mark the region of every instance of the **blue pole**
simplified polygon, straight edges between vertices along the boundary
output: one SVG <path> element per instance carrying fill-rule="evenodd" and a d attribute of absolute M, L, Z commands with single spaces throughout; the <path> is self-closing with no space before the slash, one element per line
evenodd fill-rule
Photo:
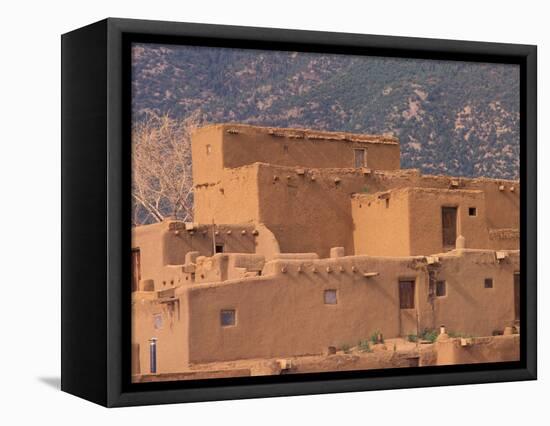
<path fill-rule="evenodd" d="M 154 337 L 149 340 L 150 342 L 150 373 L 152 374 L 156 374 L 157 370 L 157 357 L 156 344 L 157 338 Z"/>

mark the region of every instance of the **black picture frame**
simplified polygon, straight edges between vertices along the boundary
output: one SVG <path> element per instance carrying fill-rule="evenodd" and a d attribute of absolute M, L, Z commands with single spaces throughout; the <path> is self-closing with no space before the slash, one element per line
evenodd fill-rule
<path fill-rule="evenodd" d="M 62 390 L 108 407 L 373 390 L 528 380 L 537 378 L 537 242 L 537 180 L 537 46 L 275 29 L 136 20 L 110 18 L 62 35 L 62 348 Z M 517 362 L 293 375 L 134 384 L 130 383 L 130 64 L 129 46 L 131 42 L 146 42 L 383 56 L 518 64 L 520 68 L 520 108 L 521 250 L 521 360 Z"/>

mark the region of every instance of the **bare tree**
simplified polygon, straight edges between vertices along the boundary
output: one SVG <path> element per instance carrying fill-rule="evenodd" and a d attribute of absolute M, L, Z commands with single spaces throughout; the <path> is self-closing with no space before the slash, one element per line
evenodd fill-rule
<path fill-rule="evenodd" d="M 149 114 L 145 119 L 135 124 L 132 130 L 132 192 L 133 224 L 137 225 L 158 222 L 168 217 L 174 217 L 185 221 L 192 220 L 193 204 L 193 194 L 190 135 L 196 126 L 196 120 L 192 117 L 182 120 L 173 118 L 168 115 L 160 116 Z"/>

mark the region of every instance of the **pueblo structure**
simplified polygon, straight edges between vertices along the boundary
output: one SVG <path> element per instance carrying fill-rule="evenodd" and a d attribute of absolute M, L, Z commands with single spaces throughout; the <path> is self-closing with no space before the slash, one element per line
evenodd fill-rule
<path fill-rule="evenodd" d="M 380 339 L 417 342 L 425 330 L 441 330 L 439 351 L 426 364 L 510 360 L 520 355 L 517 333 L 512 343 L 498 340 L 507 336 L 489 337 L 490 342 L 466 352 L 460 348 L 476 343 L 472 336 L 494 336 L 519 331 L 519 181 L 423 175 L 416 169 L 400 169 L 400 145 L 394 137 L 222 124 L 200 128 L 192 138 L 194 193 L 194 223 L 173 220 L 132 228 L 132 368 L 135 376 L 184 373 L 194 366 L 257 359 L 275 359 L 304 356 L 321 358 L 375 335 Z M 456 344 L 453 334 L 462 336 Z"/>

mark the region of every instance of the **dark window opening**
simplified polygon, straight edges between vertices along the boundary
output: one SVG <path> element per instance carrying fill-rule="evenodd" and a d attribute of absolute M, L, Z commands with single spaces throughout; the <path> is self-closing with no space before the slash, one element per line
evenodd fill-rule
<path fill-rule="evenodd" d="M 404 280 L 399 282 L 399 293 L 400 309 L 414 309 L 415 305 L 414 304 L 414 298 L 415 282 L 411 280 Z"/>
<path fill-rule="evenodd" d="M 436 283 L 436 296 L 439 297 L 446 296 L 446 281 L 442 280 L 438 280 Z"/>
<path fill-rule="evenodd" d="M 220 316 L 220 320 L 221 326 L 225 327 L 228 326 L 234 326 L 236 322 L 235 321 L 235 310 L 221 310 Z"/>
<path fill-rule="evenodd" d="M 364 149 L 354 149 L 354 164 L 355 168 L 359 168 L 366 167 L 366 150 Z"/>
<path fill-rule="evenodd" d="M 486 278 L 484 281 L 484 288 L 493 288 L 493 279 L 491 278 Z"/>
<path fill-rule="evenodd" d="M 220 243 L 216 243 L 215 248 L 215 253 L 222 253 L 224 252 L 223 247 L 224 249 L 224 245 Z"/>
<path fill-rule="evenodd" d="M 330 290 L 325 290 L 324 295 L 324 303 L 327 304 L 337 304 L 337 291 L 333 289 L 328 289 Z"/>
<path fill-rule="evenodd" d="M 442 239 L 444 249 L 448 250 L 450 249 L 454 249 L 456 245 L 457 233 L 457 207 L 442 207 Z"/>
<path fill-rule="evenodd" d="M 286 154 L 288 154 L 289 148 L 288 150 L 288 145 L 283 145 L 283 152 Z"/>
<path fill-rule="evenodd" d="M 470 217 L 471 216 L 477 216 L 477 209 L 474 207 L 469 207 L 468 212 Z"/>

